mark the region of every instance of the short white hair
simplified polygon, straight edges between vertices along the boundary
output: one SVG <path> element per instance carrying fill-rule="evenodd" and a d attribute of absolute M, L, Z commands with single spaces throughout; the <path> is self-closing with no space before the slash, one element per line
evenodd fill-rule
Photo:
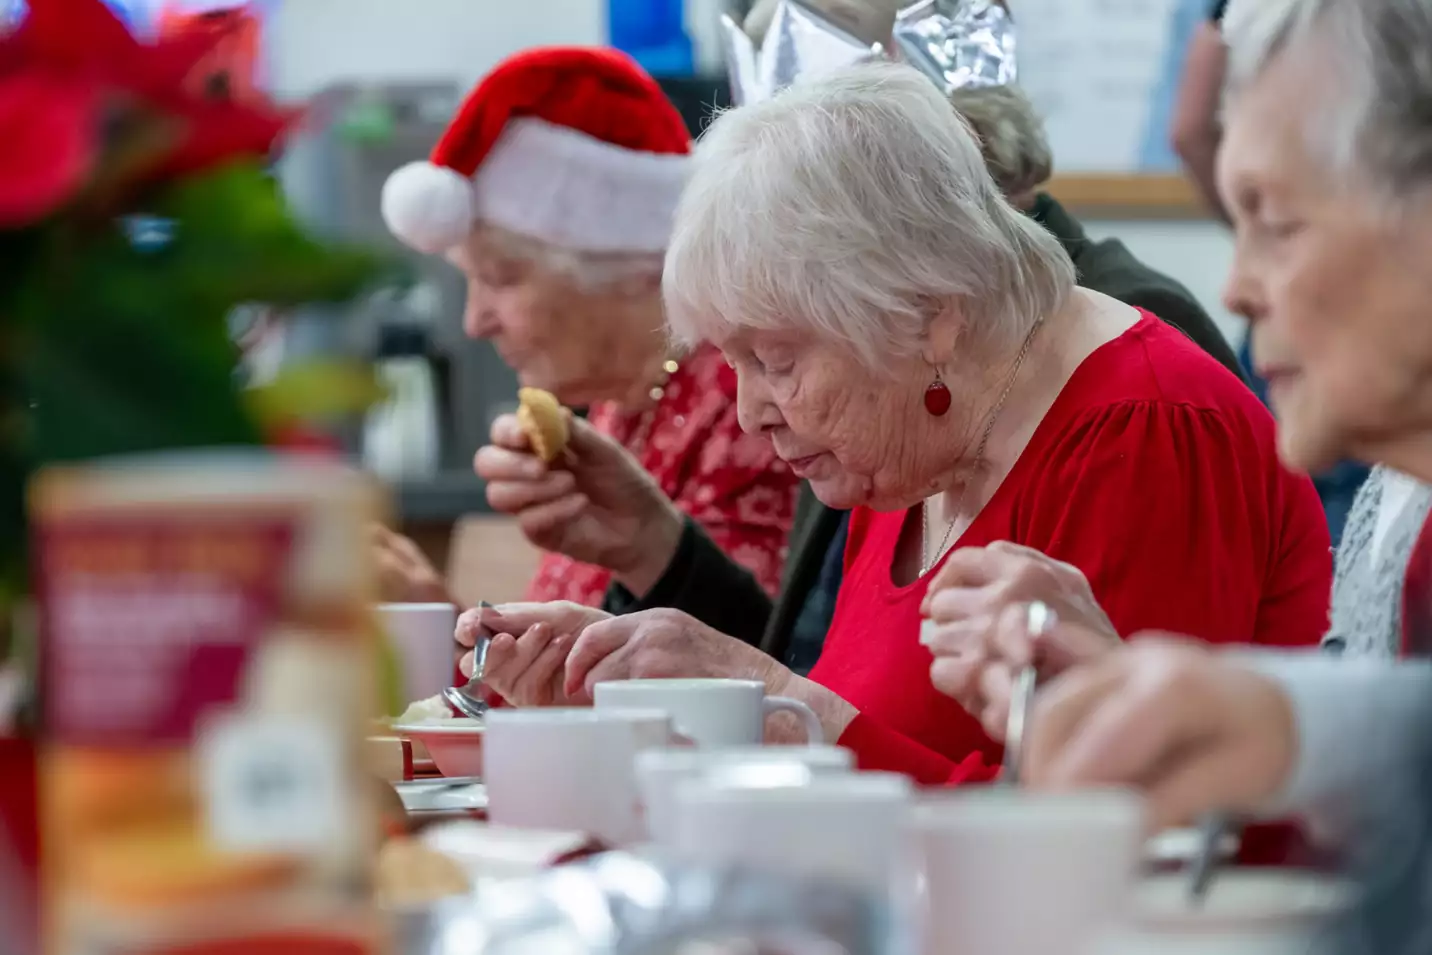
<path fill-rule="evenodd" d="M 649 280 L 654 286 L 663 268 L 663 256 L 659 253 L 595 252 L 565 248 L 531 237 L 487 224 L 479 224 L 487 233 L 493 247 L 504 255 L 534 264 L 541 271 L 568 281 L 581 292 L 600 292 L 633 280 Z"/>
<path fill-rule="evenodd" d="M 1308 117 L 1308 128 L 1337 170 L 1353 173 L 1391 198 L 1401 198 L 1432 185 L 1432 27 L 1432 0 L 1231 0 L 1222 26 L 1229 53 L 1228 95 L 1235 98 L 1242 87 L 1255 80 L 1280 54 L 1316 40 L 1337 91 L 1327 102 L 1334 115 Z"/>
<path fill-rule="evenodd" d="M 687 345 L 735 327 L 778 328 L 806 327 L 850 346 L 865 364 L 878 370 L 919 352 L 931 317 L 954 304 L 970 322 L 964 342 L 995 347 L 1022 340 L 1033 323 L 1063 307 L 1075 285 L 1075 268 L 1057 239 L 1008 203 L 990 176 L 973 135 L 939 89 L 911 67 L 889 63 L 866 63 L 796 84 L 770 100 L 726 112 L 716 119 L 696 146 L 694 173 L 678 207 L 662 281 L 668 322 L 675 340 Z"/>

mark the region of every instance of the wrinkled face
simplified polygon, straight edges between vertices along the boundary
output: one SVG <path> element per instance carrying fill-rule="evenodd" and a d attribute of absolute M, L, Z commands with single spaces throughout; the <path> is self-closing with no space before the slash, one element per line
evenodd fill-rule
<path fill-rule="evenodd" d="M 516 253 L 499 233 L 479 227 L 465 244 L 454 249 L 447 257 L 467 278 L 467 296 L 463 325 L 468 337 L 490 340 L 505 362 L 515 370 L 522 385 L 547 389 L 566 402 L 578 400 L 579 394 L 597 373 L 605 344 L 612 331 L 602 320 L 600 299 L 581 290 L 572 279 L 545 266 L 534 257 Z"/>
<path fill-rule="evenodd" d="M 932 457 L 936 443 L 925 439 L 932 420 L 922 407 L 923 391 L 933 376 L 928 366 L 917 357 L 890 376 L 874 374 L 848 350 L 805 331 L 785 332 L 742 329 L 715 342 L 738 374 L 738 412 L 743 431 L 766 436 L 795 473 L 809 482 L 815 495 L 828 506 L 845 510 L 861 504 L 879 510 L 905 509 L 931 492 L 930 483 L 942 469 Z M 962 425 L 957 397 L 955 410 L 939 421 L 954 429 Z"/>
<path fill-rule="evenodd" d="M 1432 209 L 1416 196 L 1408 196 L 1404 215 L 1392 216 L 1355 177 L 1329 168 L 1314 135 L 1336 127 L 1339 103 L 1325 52 L 1314 43 L 1282 55 L 1231 101 L 1219 163 L 1220 189 L 1236 225 L 1236 253 L 1225 296 L 1228 308 L 1250 319 L 1254 359 L 1260 374 L 1268 379 L 1284 459 L 1292 466 L 1316 472 L 1348 455 L 1376 461 L 1378 453 L 1432 425 L 1432 242 Z"/>

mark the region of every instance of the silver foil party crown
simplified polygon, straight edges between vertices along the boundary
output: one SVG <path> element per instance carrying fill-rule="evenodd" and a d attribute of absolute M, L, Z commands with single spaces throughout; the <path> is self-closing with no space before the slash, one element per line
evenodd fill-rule
<path fill-rule="evenodd" d="M 738 106 L 765 100 L 800 79 L 818 76 L 857 62 L 884 56 L 883 45 L 864 43 L 800 0 L 779 0 L 769 28 L 758 51 L 740 24 L 724 13 L 721 19 L 723 41 L 725 45 L 733 102 Z"/>
<path fill-rule="evenodd" d="M 879 43 L 865 43 L 802 0 L 778 0 L 770 26 L 758 51 L 739 23 L 726 14 L 721 18 L 733 99 L 737 106 L 765 100 L 800 79 L 808 79 L 857 62 L 893 55 L 927 75 L 948 95 L 958 89 L 1012 85 L 1017 79 L 1015 30 L 1006 8 L 993 0 L 921 0 L 899 11 L 894 22 L 891 51 Z"/>
<path fill-rule="evenodd" d="M 891 39 L 899 58 L 929 76 L 948 94 L 960 89 L 1013 85 L 1017 78 L 1015 31 L 1011 17 L 1003 5 L 991 0 L 920 0 L 897 13 Z"/>

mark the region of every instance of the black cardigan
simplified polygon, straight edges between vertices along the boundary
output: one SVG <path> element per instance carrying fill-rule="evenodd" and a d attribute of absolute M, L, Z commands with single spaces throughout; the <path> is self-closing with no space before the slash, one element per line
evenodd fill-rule
<path fill-rule="evenodd" d="M 677 608 L 721 632 L 761 648 L 784 661 L 796 619 L 818 577 L 826 553 L 846 514 L 822 505 L 804 482 L 800 489 L 780 592 L 773 602 L 750 574 L 725 554 L 689 517 L 676 554 L 659 582 L 641 599 L 615 583 L 607 592 L 604 609 L 619 614 L 660 607 Z M 1147 310 L 1183 332 L 1227 368 L 1242 377 L 1236 355 L 1211 319 L 1184 285 L 1144 265 L 1119 240 L 1090 241 L 1079 222 L 1050 196 L 1041 193 L 1030 214 L 1062 242 L 1076 266 L 1079 285 Z"/>

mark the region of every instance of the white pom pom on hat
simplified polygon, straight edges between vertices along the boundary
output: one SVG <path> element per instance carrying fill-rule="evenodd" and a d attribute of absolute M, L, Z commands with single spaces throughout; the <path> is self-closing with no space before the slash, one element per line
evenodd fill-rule
<path fill-rule="evenodd" d="M 476 215 L 476 199 L 471 179 L 450 168 L 426 161 L 408 163 L 397 170 L 386 180 L 381 193 L 381 211 L 385 222 L 394 235 L 411 247 L 427 254 L 439 254 L 461 243 L 473 228 Z"/>

